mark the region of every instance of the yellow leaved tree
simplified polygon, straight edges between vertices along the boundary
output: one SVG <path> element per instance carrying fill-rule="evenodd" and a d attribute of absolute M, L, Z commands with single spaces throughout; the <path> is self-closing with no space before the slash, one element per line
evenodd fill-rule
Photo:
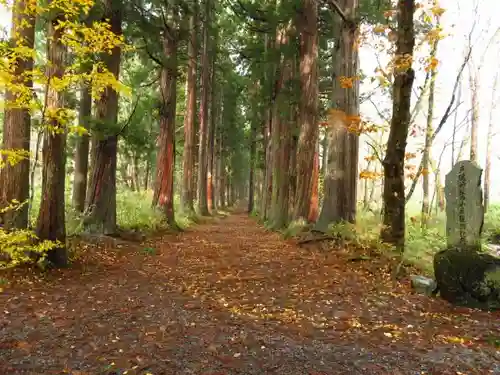
<path fill-rule="evenodd" d="M 11 3 L 4 0 L 0 0 L 0 4 L 12 10 L 12 26 L 9 40 L 0 41 L 0 92 L 6 92 L 0 103 L 0 110 L 4 111 L 3 135 L 0 168 L 0 216 L 2 220 L 0 231 L 0 268 L 35 261 L 47 261 L 59 266 L 67 264 L 64 200 L 66 138 L 69 133 L 85 134 L 88 127 L 76 122 L 76 112 L 68 103 L 68 93 L 85 84 L 91 87 L 94 100 L 98 100 L 108 88 L 121 93 L 127 90 L 102 62 L 103 56 L 124 45 L 123 37 L 112 33 L 108 20 L 98 16 L 103 13 L 93 0 L 52 0 L 45 2 L 34 0 L 15 0 Z M 37 152 L 30 151 L 32 120 L 37 120 L 39 134 L 43 135 L 42 162 L 42 198 L 35 229 L 29 226 L 28 212 L 30 184 L 30 164 L 37 159 Z M 35 50 L 35 25 L 37 20 L 46 25 L 46 55 Z M 91 12 L 95 13 L 89 23 Z M 82 70 L 83 65 L 91 68 Z"/>

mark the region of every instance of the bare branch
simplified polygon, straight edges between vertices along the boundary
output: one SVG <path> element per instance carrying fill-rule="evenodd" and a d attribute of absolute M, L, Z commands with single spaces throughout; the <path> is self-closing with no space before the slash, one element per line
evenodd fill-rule
<path fill-rule="evenodd" d="M 137 109 L 139 101 L 139 97 L 138 97 L 135 103 L 132 111 L 129 116 L 127 120 L 120 130 L 116 135 L 116 136 L 120 136 L 130 124 L 133 117 Z"/>
<path fill-rule="evenodd" d="M 469 46 L 468 51 L 457 74 L 454 85 L 451 98 L 449 103 L 438 125 L 431 138 L 431 143 L 435 139 L 437 135 L 444 125 L 452 113 L 452 108 L 454 103 L 455 103 L 457 91 L 461 82 L 461 78 L 464 70 L 467 64 L 470 59 L 472 52 L 472 46 Z"/>
<path fill-rule="evenodd" d="M 348 23 L 352 23 L 353 21 L 349 19 L 348 18 L 341 7 L 336 0 L 326 0 L 327 2 L 333 9 L 341 18 L 343 22 Z"/>
<path fill-rule="evenodd" d="M 374 154 L 379 162 L 382 164 L 383 160 L 381 156 L 379 151 L 375 145 L 375 144 L 372 143 L 368 141 L 366 141 L 366 144 L 372 149 Z M 373 141 L 375 140 L 371 139 L 373 143 Z"/>
<path fill-rule="evenodd" d="M 373 106 L 377 112 L 377 113 L 381 119 L 387 122 L 388 122 L 391 120 L 381 112 L 378 107 L 374 102 L 370 96 L 368 99 L 368 100 Z"/>

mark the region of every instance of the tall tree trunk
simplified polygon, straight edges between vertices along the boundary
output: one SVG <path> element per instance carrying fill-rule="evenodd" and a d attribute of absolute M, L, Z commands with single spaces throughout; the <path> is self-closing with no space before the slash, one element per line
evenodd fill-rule
<path fill-rule="evenodd" d="M 365 178 L 363 182 L 363 210 L 368 212 L 370 200 L 370 195 L 369 182 L 373 179 Z M 369 170 L 371 166 L 372 162 L 371 160 L 367 162 L 366 170 Z"/>
<path fill-rule="evenodd" d="M 221 130 L 219 140 L 218 158 L 219 166 L 218 165 L 219 175 L 218 189 L 219 197 L 219 208 L 226 208 L 225 192 L 226 180 L 226 171 L 224 151 L 224 140 L 223 135 Z"/>
<path fill-rule="evenodd" d="M 137 152 L 133 152 L 132 167 L 132 179 L 135 187 L 137 191 L 140 191 L 139 174 L 139 156 Z"/>
<path fill-rule="evenodd" d="M 226 183 L 227 199 L 227 203 L 229 207 L 233 207 L 234 203 L 234 197 L 233 182 L 234 178 L 231 172 L 232 172 L 230 167 L 228 165 L 226 177 Z"/>
<path fill-rule="evenodd" d="M 136 184 L 136 180 L 134 179 L 134 175 L 133 158 L 128 158 L 127 156 L 126 164 L 127 162 L 126 169 L 126 177 L 130 182 L 130 187 L 133 192 L 135 192 L 137 189 Z"/>
<path fill-rule="evenodd" d="M 116 221 L 116 179 L 118 135 L 107 135 L 103 136 L 96 134 L 93 140 L 94 144 L 93 153 L 94 164 L 87 194 L 87 216 L 84 222 L 85 230 L 96 233 L 111 234 L 116 233 L 117 228 Z M 109 124 L 116 124 L 118 117 L 118 93 L 109 85 L 96 104 L 96 121 Z M 104 4 L 105 10 L 104 20 L 108 19 L 112 32 L 118 36 L 122 35 L 122 25 L 121 4 L 115 0 L 106 0 Z M 118 79 L 120 71 L 121 53 L 121 47 L 114 47 L 111 54 L 103 56 L 104 63 L 108 70 Z"/>
<path fill-rule="evenodd" d="M 186 115 L 184 119 L 184 139 L 183 162 L 182 199 L 181 199 L 183 211 L 192 217 L 195 213 L 194 206 L 194 202 L 196 194 L 194 174 L 195 146 L 195 129 L 196 107 L 197 102 L 196 97 L 196 93 L 197 89 L 196 84 L 197 58 L 198 50 L 197 46 L 198 16 L 198 1 L 194 0 L 193 14 L 190 16 L 189 27 L 190 32 L 188 44 L 188 62 L 186 88 L 187 93 L 186 98 Z"/>
<path fill-rule="evenodd" d="M 374 178 L 372 179 L 371 180 L 371 184 L 369 198 L 369 202 L 373 202 L 375 197 L 375 194 L 377 190 L 377 186 L 376 182 L 377 180 L 378 179 Z M 379 167 L 377 162 L 374 169 L 375 175 L 378 175 L 379 173 Z"/>
<path fill-rule="evenodd" d="M 270 109 L 266 111 L 266 114 L 264 128 L 265 150 L 265 161 L 264 178 L 264 182 L 262 191 L 261 212 L 261 218 L 265 221 L 268 219 L 269 215 L 272 197 L 272 167 L 273 163 L 272 156 L 273 156 L 272 149 L 272 139 L 271 135 L 272 129 L 272 122 L 271 118 Z"/>
<path fill-rule="evenodd" d="M 255 185 L 256 175 L 255 171 L 256 167 L 256 155 L 257 121 L 254 119 L 252 119 L 250 135 L 250 160 L 249 177 L 249 181 L 248 192 L 249 190 L 247 211 L 250 215 L 254 211 L 255 192 Z M 255 108 L 253 112 L 256 112 Z"/>
<path fill-rule="evenodd" d="M 321 189 L 318 190 L 319 194 L 319 196 L 320 208 L 324 198 L 324 179 L 326 174 L 327 158 L 326 160 L 328 142 L 327 144 L 327 142 L 326 131 L 322 138 L 320 134 L 320 169 L 319 173 L 321 184 Z M 319 216 L 319 210 L 318 212 L 318 218 Z M 315 223 L 317 220 L 316 218 Z"/>
<path fill-rule="evenodd" d="M 493 84 L 491 103 L 490 115 L 487 135 L 486 156 L 485 168 L 484 187 L 484 209 L 486 213 L 489 205 L 490 199 L 491 164 L 492 150 L 492 142 L 494 125 L 494 121 L 493 114 L 496 107 L 496 91 L 498 83 L 499 74 L 497 72 L 494 79 Z"/>
<path fill-rule="evenodd" d="M 286 227 L 288 223 L 289 213 L 289 173 L 290 151 L 290 134 L 288 124 L 286 119 L 279 118 L 279 114 L 277 112 L 272 122 L 273 126 L 273 160 L 272 197 L 269 220 L 273 229 L 280 229 Z"/>
<path fill-rule="evenodd" d="M 265 84 L 269 85 L 270 95 L 269 106 L 265 107 L 264 123 L 263 130 L 264 148 L 265 152 L 264 157 L 265 162 L 264 177 L 260 215 L 262 220 L 267 221 L 269 214 L 269 210 L 271 205 L 272 195 L 272 180 L 273 154 L 272 135 L 272 107 L 275 100 L 275 86 L 274 88 L 276 70 L 274 62 L 271 59 L 272 51 L 275 47 L 276 41 L 274 38 L 270 38 L 267 33 L 265 36 L 265 53 L 266 57 L 270 63 L 270 73 L 266 71 L 264 80 Z"/>
<path fill-rule="evenodd" d="M 471 103 L 472 107 L 471 116 L 471 123 L 470 156 L 470 160 L 476 162 L 477 162 L 477 136 L 479 121 L 479 104 L 478 100 L 479 90 L 479 85 L 478 78 L 476 73 L 473 69 L 472 64 L 470 64 L 469 81 L 471 93 Z"/>
<path fill-rule="evenodd" d="M 321 160 L 321 164 L 320 175 L 324 178 L 326 174 L 327 164 L 327 157 L 328 139 L 325 131 L 325 134 L 321 140 L 321 152 L 322 150 L 321 156 L 322 156 Z"/>
<path fill-rule="evenodd" d="M 214 201 L 217 208 L 222 208 L 220 198 L 221 180 L 221 175 L 222 141 L 223 130 L 221 129 L 223 122 L 223 112 L 221 108 L 217 111 L 217 123 L 220 125 L 215 127 L 215 132 L 214 159 Z M 220 89 L 218 101 L 222 108 L 224 100 L 224 92 Z"/>
<path fill-rule="evenodd" d="M 205 216 L 209 215 L 208 204 L 207 188 L 208 156 L 207 152 L 208 144 L 208 119 L 210 87 L 209 86 L 209 66 L 210 62 L 209 49 L 210 7 L 211 9 L 211 0 L 204 0 L 203 40 L 202 61 L 202 69 L 201 84 L 202 88 L 200 108 L 199 150 L 198 163 L 198 205 L 199 213 Z"/>
<path fill-rule="evenodd" d="M 317 117 L 318 113 L 318 74 L 317 70 L 318 48 L 318 7 L 317 0 L 303 0 L 300 18 L 300 73 L 301 95 L 299 115 L 300 129 L 300 134 L 298 142 L 297 157 L 297 188 L 295 197 L 294 220 L 307 220 L 310 206 L 312 174 L 318 129 Z"/>
<path fill-rule="evenodd" d="M 87 187 L 87 181 L 89 161 L 89 134 L 83 134 L 77 138 L 75 154 L 75 165 L 73 186 L 72 201 L 73 208 L 78 212 L 83 212 L 85 208 L 85 202 Z M 92 100 L 91 91 L 88 83 L 84 82 L 81 86 L 80 91 L 79 126 L 81 126 L 88 130 L 90 129 L 89 122 L 91 118 L 92 104 Z"/>
<path fill-rule="evenodd" d="M 290 145 L 289 180 L 289 202 L 288 206 L 289 208 L 288 212 L 289 218 L 293 216 L 295 205 L 295 200 L 297 181 L 297 152 L 298 136 L 294 134 L 290 138 Z M 294 118 L 292 121 L 293 126 L 295 127 L 292 133 L 296 130 L 298 123 L 297 112 L 294 107 Z"/>
<path fill-rule="evenodd" d="M 208 157 L 207 180 L 207 195 L 208 207 L 211 212 L 216 211 L 216 206 L 214 190 L 214 182 L 213 178 L 214 172 L 215 144 L 215 139 L 217 120 L 217 106 L 219 105 L 217 92 L 216 89 L 216 60 L 217 38 L 217 34 L 214 37 L 214 42 L 212 43 L 213 49 L 211 52 L 211 61 L 210 96 L 211 97 L 210 104 L 210 118 L 208 134 Z"/>
<path fill-rule="evenodd" d="M 47 260 L 56 267 L 67 266 L 68 260 L 66 248 L 65 199 L 66 131 L 65 125 L 60 123 L 56 120 L 51 120 L 50 124 L 43 124 L 43 126 L 51 125 L 44 130 L 43 153 L 42 186 L 42 197 L 39 210 L 36 228 L 36 235 L 41 240 L 57 241 L 58 245 L 47 253 Z M 64 107 L 64 93 L 56 89 L 49 83 L 56 79 L 60 79 L 64 77 L 66 49 L 61 40 L 64 30 L 58 23 L 64 21 L 63 16 L 55 16 L 48 24 L 48 41 L 47 59 L 50 63 L 47 74 L 49 84 L 47 92 L 47 109 L 56 110 Z"/>
<path fill-rule="evenodd" d="M 219 190 L 220 188 L 220 163 L 219 158 L 220 160 L 219 149 L 220 135 L 219 131 L 216 131 L 215 139 L 214 152 L 214 177 L 213 175 L 214 183 L 214 201 L 217 208 L 220 208 Z"/>
<path fill-rule="evenodd" d="M 291 107 L 290 120 L 290 131 L 291 135 L 289 140 L 290 144 L 289 177 L 289 194 L 288 213 L 289 217 L 292 217 L 294 211 L 295 205 L 295 201 L 297 177 L 297 155 L 298 135 L 299 131 L 298 116 L 298 103 L 294 102 Z M 298 77 L 298 69 L 297 58 L 295 58 L 293 62 L 293 71 L 294 77 Z"/>
<path fill-rule="evenodd" d="M 177 40 L 165 35 L 163 37 L 163 50 L 165 61 L 161 69 L 160 86 L 162 101 L 162 105 L 160 113 L 160 130 L 156 168 L 156 179 L 153 200 L 153 206 L 158 206 L 163 212 L 170 227 L 177 228 L 174 213 L 174 180 L 175 158 L 175 130 L 176 108 L 176 93 L 177 71 L 178 62 L 177 57 Z"/>
<path fill-rule="evenodd" d="M 439 209 L 442 212 L 445 208 L 445 204 L 444 189 L 442 185 L 441 178 L 441 173 L 440 171 L 443 157 L 443 153 L 441 153 L 437 166 L 436 167 L 435 162 L 430 158 L 430 164 L 433 170 L 434 174 L 435 188 L 433 196 L 429 207 L 429 211 L 432 210 L 434 198 L 435 200 L 436 198 L 435 213 L 437 215 Z"/>
<path fill-rule="evenodd" d="M 271 130 L 272 158 L 272 189 L 270 215 L 269 216 L 270 226 L 274 229 L 280 229 L 285 227 L 288 223 L 289 185 L 289 166 L 290 152 L 289 148 L 290 144 L 290 128 L 288 125 L 288 119 L 281 114 L 290 112 L 290 104 L 283 92 L 283 87 L 291 78 L 292 69 L 290 57 L 282 56 L 282 48 L 289 43 L 289 33 L 292 31 L 290 26 L 278 30 L 276 41 L 276 48 L 279 52 L 279 56 L 277 67 L 277 73 L 275 80 L 272 107 Z"/>
<path fill-rule="evenodd" d="M 383 204 L 383 227 L 381 233 L 381 240 L 396 245 L 400 250 L 404 249 L 405 233 L 405 179 L 404 172 L 405 156 L 408 130 L 411 118 L 410 108 L 412 88 L 415 74 L 411 63 L 403 63 L 403 59 L 412 58 L 415 41 L 413 16 L 415 8 L 415 0 L 403 0 L 398 3 L 398 18 L 396 52 L 394 64 L 395 68 L 393 88 L 393 111 L 386 153 L 383 163 L 384 175 Z"/>
<path fill-rule="evenodd" d="M 129 179 L 128 175 L 127 166 L 126 164 L 122 163 L 118 169 L 118 171 L 120 174 L 122 181 L 122 182 L 128 189 L 132 189 L 132 186 L 129 185 Z"/>
<path fill-rule="evenodd" d="M 91 133 L 90 136 L 89 166 L 88 170 L 87 179 L 87 188 L 85 202 L 85 206 L 86 208 L 90 198 L 89 196 L 90 192 L 90 191 L 89 187 L 93 185 L 93 181 L 92 181 L 94 173 L 96 162 L 96 149 L 97 137 L 95 133 Z"/>
<path fill-rule="evenodd" d="M 30 160 L 28 154 L 30 150 L 30 128 L 31 116 L 28 108 L 32 97 L 28 92 L 26 99 L 22 99 L 22 95 L 7 89 L 5 95 L 5 114 L 3 126 L 3 139 L 2 150 L 21 151 L 25 154 L 23 159 L 18 163 L 12 166 L 7 163 L 0 173 L 0 208 L 9 206 L 14 200 L 20 203 L 26 202 L 19 210 L 8 210 L 2 216 L 4 229 L 11 229 L 16 228 L 20 229 L 27 228 L 29 220 L 28 215 L 29 211 L 27 201 L 29 197 L 30 177 Z M 26 48 L 30 50 L 34 48 L 35 17 L 29 7 L 31 3 L 29 0 L 16 0 L 13 5 L 12 12 L 11 45 Z M 15 57 L 11 63 L 14 65 L 14 74 L 15 80 L 13 84 L 21 86 L 29 92 L 33 86 L 31 71 L 33 70 L 33 59 L 27 55 Z M 19 107 L 9 105 L 20 100 L 23 104 Z"/>
<path fill-rule="evenodd" d="M 423 154 L 422 167 L 423 185 L 422 183 L 423 193 L 423 197 L 421 211 L 421 228 L 427 228 L 428 219 L 430 212 L 429 198 L 430 190 L 430 162 L 432 145 L 433 125 L 435 89 L 435 84 L 438 70 L 432 69 L 430 73 L 430 80 L 428 104 L 427 122 L 426 127 L 425 140 Z M 430 56 L 431 59 L 436 59 L 437 54 L 439 39 L 436 39 L 433 43 Z"/>
<path fill-rule="evenodd" d="M 327 231 L 331 224 L 343 221 L 354 222 L 356 214 L 359 142 L 359 138 L 355 128 L 359 125 L 359 83 L 357 79 L 358 71 L 358 56 L 356 41 L 360 26 L 355 21 L 358 4 L 358 0 L 349 0 L 344 2 L 344 14 L 349 18 L 339 24 L 332 58 L 334 59 L 332 102 L 335 115 L 331 116 L 330 123 L 327 132 L 328 144 L 326 172 L 324 182 L 324 199 L 322 208 L 314 230 Z M 350 79 L 351 85 L 345 86 L 340 84 L 341 79 Z"/>
<path fill-rule="evenodd" d="M 458 125 L 458 111 L 455 111 L 454 118 L 453 128 L 452 137 L 452 143 L 451 148 L 452 146 L 451 155 L 451 166 L 453 167 L 455 163 L 455 157 L 456 151 L 455 153 L 456 147 L 456 137 Z M 458 103 L 461 103 L 462 88 L 461 84 L 458 89 L 457 100 Z"/>
<path fill-rule="evenodd" d="M 144 178 L 143 182 L 144 190 L 147 191 L 149 187 L 150 171 L 151 167 L 150 156 L 148 155 L 147 157 L 145 171 Z"/>
<path fill-rule="evenodd" d="M 347 133 L 345 166 L 346 176 L 346 198 L 343 211 L 345 216 L 345 220 L 351 223 L 355 223 L 357 210 L 358 184 L 359 146 L 359 128 L 361 125 L 361 121 L 359 113 L 359 83 L 357 79 L 358 73 L 358 66 L 357 39 L 359 31 L 358 26 L 352 26 L 351 30 L 344 29 L 342 33 L 344 46 L 347 51 L 346 54 L 349 64 L 345 64 L 348 72 L 354 80 L 353 87 L 349 92 L 346 105 L 348 117 L 348 126 L 353 128 Z M 353 7 L 345 9 L 352 9 L 353 14 L 357 6 L 358 0 L 350 0 L 350 5 Z"/>
<path fill-rule="evenodd" d="M 462 160 L 463 154 L 464 154 L 466 150 L 466 146 L 469 139 L 469 137 L 467 133 L 466 133 L 462 138 L 461 142 L 458 149 L 458 152 L 455 159 L 454 164 L 461 160 Z M 470 130 L 471 129 L 467 129 L 467 132 Z"/>
<path fill-rule="evenodd" d="M 319 143 L 318 141 L 317 149 L 315 153 L 314 160 L 312 177 L 312 190 L 310 208 L 308 216 L 308 222 L 314 223 L 317 221 L 319 212 L 319 175 L 320 171 L 319 160 Z"/>

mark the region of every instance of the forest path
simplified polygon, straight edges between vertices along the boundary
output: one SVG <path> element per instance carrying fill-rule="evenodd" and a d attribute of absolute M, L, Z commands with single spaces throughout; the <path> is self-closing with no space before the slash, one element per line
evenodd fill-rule
<path fill-rule="evenodd" d="M 349 252 L 340 249 L 327 252 L 307 251 L 265 229 L 243 214 L 234 214 L 224 219 L 216 218 L 178 235 L 166 235 L 143 245 L 88 250 L 72 269 L 52 273 L 44 278 L 15 276 L 0 297 L 0 374 L 126 374 L 199 374 L 271 374 L 294 375 L 325 374 L 459 374 L 500 374 L 500 353 L 492 343 L 491 337 L 500 339 L 500 315 L 453 308 L 442 302 L 411 293 L 406 282 L 394 286 L 379 268 L 383 264 L 372 261 L 351 262 Z"/>

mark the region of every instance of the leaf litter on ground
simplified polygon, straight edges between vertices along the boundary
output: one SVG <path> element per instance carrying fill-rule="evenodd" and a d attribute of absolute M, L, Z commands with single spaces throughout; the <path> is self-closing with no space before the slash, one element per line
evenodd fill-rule
<path fill-rule="evenodd" d="M 112 244 L 91 246 L 72 268 L 43 275 L 20 269 L 4 274 L 0 299 L 0 374 L 216 374 L 460 374 L 500 374 L 500 350 L 496 344 L 500 336 L 500 314 L 453 307 L 443 301 L 412 293 L 408 280 L 393 283 L 382 263 L 375 260 L 352 261 L 353 254 L 344 248 L 321 252 L 307 251 L 258 225 L 245 215 L 235 214 L 226 218 L 208 221 L 177 235 L 171 234 L 116 249 Z"/>

